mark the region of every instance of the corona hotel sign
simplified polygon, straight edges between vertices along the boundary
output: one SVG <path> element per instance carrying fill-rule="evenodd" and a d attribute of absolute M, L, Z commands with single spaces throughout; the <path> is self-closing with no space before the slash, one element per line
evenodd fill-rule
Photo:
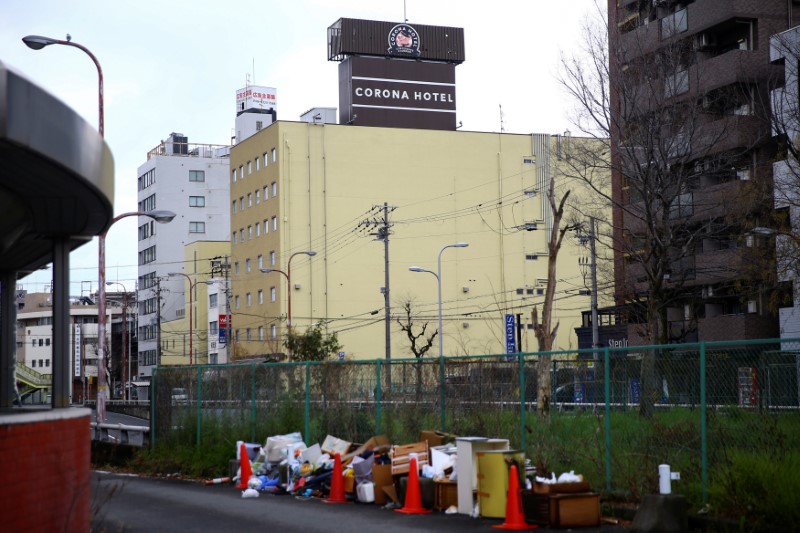
<path fill-rule="evenodd" d="M 339 68 L 340 123 L 367 126 L 402 127 L 432 129 L 456 129 L 456 99 L 455 66 L 463 61 L 463 29 L 350 19 L 341 19 L 328 28 L 330 60 L 341 61 Z"/>

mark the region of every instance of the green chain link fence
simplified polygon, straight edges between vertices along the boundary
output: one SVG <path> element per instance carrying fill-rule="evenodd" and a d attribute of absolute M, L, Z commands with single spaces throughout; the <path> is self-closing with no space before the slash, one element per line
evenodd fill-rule
<path fill-rule="evenodd" d="M 229 446 L 237 440 L 264 442 L 268 436 L 300 431 L 307 443 L 321 442 L 328 434 L 359 443 L 376 434 L 385 434 L 395 443 L 415 442 L 421 430 L 436 429 L 459 435 L 476 435 L 510 438 L 513 447 L 524 450 L 530 459 L 557 472 L 572 470 L 584 474 L 593 487 L 610 496 L 636 502 L 643 494 L 658 491 L 658 464 L 668 464 L 682 475 L 675 488 L 697 509 L 708 503 L 723 512 L 765 497 L 769 482 L 788 477 L 783 470 L 800 467 L 800 339 L 632 347 L 549 353 L 552 390 L 549 418 L 540 417 L 536 411 L 537 367 L 542 354 L 494 355 L 442 359 L 436 358 L 314 363 L 262 363 L 158 368 L 153 374 L 151 416 L 153 446 L 188 447 Z M 175 399 L 174 389 L 186 389 L 188 399 Z"/>

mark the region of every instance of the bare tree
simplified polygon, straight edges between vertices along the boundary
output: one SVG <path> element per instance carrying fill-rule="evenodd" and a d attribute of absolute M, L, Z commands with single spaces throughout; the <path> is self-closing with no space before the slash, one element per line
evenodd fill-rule
<path fill-rule="evenodd" d="M 682 38 L 686 23 L 685 9 L 657 19 L 654 3 L 635 3 L 631 17 L 619 17 L 609 26 L 602 8 L 597 6 L 597 17 L 587 22 L 583 49 L 575 56 L 563 58 L 560 81 L 575 103 L 574 125 L 596 142 L 573 142 L 569 170 L 613 206 L 611 243 L 614 249 L 616 300 L 630 305 L 629 323 L 639 323 L 638 329 L 628 325 L 632 344 L 665 344 L 671 340 L 690 340 L 696 333 L 701 286 L 714 284 L 728 292 L 753 290 L 742 276 L 741 254 L 724 261 L 695 263 L 702 250 L 734 246 L 746 227 L 767 207 L 764 183 L 756 180 L 736 182 L 740 172 L 753 168 L 752 149 L 767 133 L 748 116 L 762 111 L 754 108 L 757 99 L 747 100 L 748 110 L 737 104 L 758 88 L 737 85 L 707 92 L 701 51 L 693 38 Z M 654 350 L 646 350 L 642 358 L 640 412 L 649 417 L 660 390 Z M 729 206 L 734 197 L 739 208 L 733 218 Z M 661 40 L 652 39 L 660 25 Z"/>
<path fill-rule="evenodd" d="M 416 401 L 420 402 L 422 391 L 422 359 L 432 346 L 435 339 L 439 332 L 435 329 L 431 334 L 427 334 L 428 322 L 423 322 L 421 326 L 416 326 L 413 309 L 413 304 L 411 300 L 407 300 L 402 304 L 403 312 L 401 317 L 396 319 L 401 331 L 405 333 L 410 344 L 409 348 L 417 360 L 416 369 L 417 376 L 416 393 Z M 420 328 L 415 332 L 417 327 Z"/>

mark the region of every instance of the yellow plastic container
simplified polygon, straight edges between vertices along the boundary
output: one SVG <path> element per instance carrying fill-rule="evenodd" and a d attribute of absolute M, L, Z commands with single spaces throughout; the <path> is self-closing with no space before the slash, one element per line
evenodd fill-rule
<path fill-rule="evenodd" d="M 478 490 L 477 490 L 480 514 L 482 517 L 493 518 L 505 518 L 508 487 L 509 470 L 510 464 L 516 464 L 520 480 L 520 487 L 524 487 L 524 466 L 525 456 L 524 452 L 517 450 L 490 450 L 476 453 L 478 468 Z"/>

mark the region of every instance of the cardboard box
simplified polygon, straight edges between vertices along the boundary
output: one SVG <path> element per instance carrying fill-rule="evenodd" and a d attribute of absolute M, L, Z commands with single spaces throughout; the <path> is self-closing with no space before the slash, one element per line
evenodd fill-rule
<path fill-rule="evenodd" d="M 417 468 L 420 469 L 425 465 L 429 464 L 428 444 L 425 440 L 417 443 L 399 446 L 393 446 L 391 464 L 393 475 L 406 474 L 410 471 L 410 453 L 417 453 Z"/>
<path fill-rule="evenodd" d="M 590 492 L 590 488 L 589 483 L 585 481 L 580 482 L 560 483 L 549 484 L 545 483 L 534 482 L 532 488 L 533 492 L 537 494 L 541 494 L 545 495 L 550 494 L 558 494 L 581 493 Z"/>
<path fill-rule="evenodd" d="M 373 451 L 377 453 L 384 453 L 389 451 L 391 447 L 391 443 L 388 437 L 384 435 L 378 435 L 371 438 L 365 443 L 359 446 L 354 450 L 348 453 L 342 455 L 343 464 L 349 463 L 353 458 L 362 454 L 367 451 Z"/>
<path fill-rule="evenodd" d="M 419 441 L 427 441 L 429 449 L 430 448 L 443 445 L 454 441 L 456 437 L 455 436 L 441 431 L 424 430 L 420 432 Z"/>
<path fill-rule="evenodd" d="M 523 510 L 526 521 L 553 528 L 563 528 L 594 527 L 599 526 L 601 518 L 599 500 L 599 494 L 595 493 L 554 494 L 546 495 L 535 494 L 531 491 L 522 491 Z"/>
<path fill-rule="evenodd" d="M 393 479 L 390 464 L 373 464 L 372 469 L 372 474 L 373 482 L 375 485 L 375 503 L 379 505 L 385 505 L 389 499 L 386 493 L 383 489 L 385 487 L 393 487 Z"/>
<path fill-rule="evenodd" d="M 335 437 L 328 435 L 321 446 L 321 450 L 323 453 L 327 453 L 333 458 L 337 452 L 340 456 L 344 456 L 349 450 L 351 443 Z"/>
<path fill-rule="evenodd" d="M 434 503 L 434 508 L 440 510 L 445 510 L 452 505 L 458 506 L 457 482 L 448 480 L 434 481 L 435 490 Z"/>

